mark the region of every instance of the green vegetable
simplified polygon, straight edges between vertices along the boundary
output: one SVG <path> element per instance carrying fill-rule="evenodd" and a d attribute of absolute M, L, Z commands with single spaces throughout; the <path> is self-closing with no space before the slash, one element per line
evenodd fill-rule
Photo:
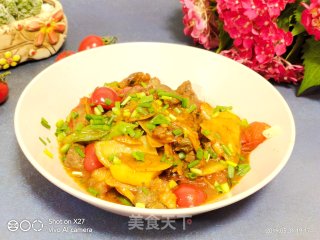
<path fill-rule="evenodd" d="M 176 136 L 178 136 L 182 134 L 184 132 L 180 129 L 175 129 L 171 132 Z"/>
<path fill-rule="evenodd" d="M 43 138 L 39 137 L 39 139 L 44 145 L 48 145 L 47 144 Z"/>
<path fill-rule="evenodd" d="M 170 120 L 162 114 L 159 114 L 154 117 L 153 118 L 150 122 L 151 124 L 156 125 L 165 124 L 169 124 L 170 122 Z"/>
<path fill-rule="evenodd" d="M 239 164 L 237 167 L 237 175 L 242 176 L 246 175 L 251 169 L 250 165 L 248 164 Z"/>
<path fill-rule="evenodd" d="M 182 158 L 182 160 L 186 158 L 186 154 L 184 152 L 180 152 L 178 155 L 181 160 Z"/>
<path fill-rule="evenodd" d="M 119 200 L 121 204 L 128 206 L 133 206 L 133 205 L 126 197 L 122 196 L 118 196 L 118 200 Z"/>
<path fill-rule="evenodd" d="M 193 104 L 189 106 L 187 110 L 188 113 L 190 113 L 197 109 L 197 106 L 194 104 Z"/>
<path fill-rule="evenodd" d="M 42 0 L 4 0 L 4 4 L 7 8 L 11 15 L 17 20 L 25 19 L 38 14 L 42 11 L 41 10 L 43 2 Z"/>
<path fill-rule="evenodd" d="M 91 187 L 90 186 L 87 190 L 90 194 L 96 197 L 99 195 L 99 191 L 98 191 L 95 189 Z"/>
<path fill-rule="evenodd" d="M 135 124 L 124 122 L 125 121 L 120 121 L 113 125 L 110 132 L 107 138 L 110 139 L 111 139 L 117 136 L 129 134 L 130 135 L 134 135 L 134 130 L 138 125 L 139 124 Z"/>
<path fill-rule="evenodd" d="M 230 165 L 228 165 L 228 176 L 230 179 L 234 177 L 235 169 L 235 167 Z"/>
<path fill-rule="evenodd" d="M 200 163 L 200 160 L 195 160 L 193 161 L 188 164 L 188 168 L 192 168 L 196 166 Z"/>
<path fill-rule="evenodd" d="M 109 131 L 110 131 L 110 127 L 106 125 L 89 125 L 85 127 L 84 127 L 80 130 L 72 133 L 63 138 L 62 140 L 64 144 L 68 143 L 83 142 L 88 142 L 93 141 L 100 140 L 108 135 Z"/>
<path fill-rule="evenodd" d="M 54 156 L 47 148 L 45 149 L 43 150 L 45 151 L 43 151 L 45 155 L 46 155 L 50 158 L 53 158 Z"/>
<path fill-rule="evenodd" d="M 74 149 L 80 157 L 84 158 L 85 156 L 85 154 L 79 146 L 75 146 Z"/>
<path fill-rule="evenodd" d="M 204 153 L 202 148 L 199 148 L 196 153 L 196 158 L 201 160 L 203 157 Z"/>
<path fill-rule="evenodd" d="M 42 126 L 43 126 L 48 129 L 52 128 L 51 127 L 47 120 L 46 119 L 42 117 L 41 120 L 41 122 Z"/>
<path fill-rule="evenodd" d="M 132 153 L 132 156 L 138 161 L 144 161 L 144 153 L 139 151 L 136 151 Z"/>

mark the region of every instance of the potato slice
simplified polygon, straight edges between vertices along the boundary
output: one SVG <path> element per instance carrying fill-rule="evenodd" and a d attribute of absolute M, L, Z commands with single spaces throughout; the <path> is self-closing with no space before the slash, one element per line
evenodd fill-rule
<path fill-rule="evenodd" d="M 200 175 L 204 176 L 212 174 L 223 170 L 227 168 L 227 165 L 222 163 L 213 161 L 209 161 L 209 162 L 205 164 L 205 166 L 201 168 L 202 172 L 202 174 Z"/>
<path fill-rule="evenodd" d="M 157 155 L 157 151 L 156 148 L 151 147 L 148 143 L 145 136 L 144 136 L 138 139 L 143 143 L 140 145 L 128 145 L 115 140 L 111 140 L 99 141 L 95 143 L 95 146 L 96 154 L 99 160 L 104 166 L 109 168 L 111 164 L 110 160 L 109 162 L 109 157 L 114 155 L 123 153 L 132 154 L 133 152 L 138 151 L 154 155 Z"/>
<path fill-rule="evenodd" d="M 144 172 L 138 171 L 132 168 L 125 164 L 121 163 L 122 164 L 115 164 L 110 166 L 110 170 L 113 177 L 117 180 L 123 183 L 132 185 L 136 186 L 140 186 L 144 185 L 145 186 L 149 186 L 150 182 L 157 176 L 161 173 L 159 172 Z"/>

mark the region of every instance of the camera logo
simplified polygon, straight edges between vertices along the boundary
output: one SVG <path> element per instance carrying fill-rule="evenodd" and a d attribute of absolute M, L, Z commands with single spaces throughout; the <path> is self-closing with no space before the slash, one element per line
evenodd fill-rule
<path fill-rule="evenodd" d="M 42 221 L 37 219 L 33 221 L 30 221 L 26 219 L 22 220 L 19 223 L 17 220 L 11 219 L 7 224 L 8 231 L 15 232 L 18 230 L 20 230 L 24 232 L 27 232 L 31 230 L 38 232 L 42 231 L 44 225 Z"/>

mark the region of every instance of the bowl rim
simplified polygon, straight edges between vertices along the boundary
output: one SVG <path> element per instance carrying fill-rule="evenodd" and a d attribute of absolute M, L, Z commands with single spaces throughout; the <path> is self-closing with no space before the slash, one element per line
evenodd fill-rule
<path fill-rule="evenodd" d="M 287 163 L 292 153 L 294 147 L 296 135 L 295 123 L 293 115 L 289 106 L 283 97 L 274 86 L 260 75 L 242 64 L 216 53 L 195 47 L 176 43 L 152 42 L 125 42 L 112 45 L 103 46 L 102 48 L 118 47 L 132 45 L 132 46 L 147 45 L 177 47 L 198 49 L 195 51 L 202 51 L 211 54 L 217 55 L 227 61 L 233 62 L 233 64 L 238 64 L 242 67 L 253 72 L 256 76 L 257 80 L 264 81 L 264 84 L 279 97 L 288 114 L 290 122 L 288 123 L 292 128 L 292 137 L 282 160 L 268 176 L 252 187 L 236 195 L 231 196 L 221 200 L 190 208 L 164 209 L 157 209 L 137 208 L 135 207 L 122 205 L 97 198 L 74 188 L 57 179 L 49 172 L 44 169 L 29 152 L 22 138 L 19 127 L 20 109 L 23 103 L 23 99 L 34 84 L 41 80 L 41 76 L 50 71 L 51 65 L 40 72 L 31 80 L 25 88 L 20 96 L 15 109 L 14 118 L 14 126 L 16 138 L 23 153 L 34 168 L 44 177 L 57 187 L 75 197 L 100 208 L 106 209 L 111 212 L 128 217 L 128 212 L 133 216 L 139 216 L 143 217 L 148 216 L 156 216 L 176 218 L 188 217 L 217 209 L 227 206 L 246 198 L 258 191 L 274 179 L 284 167 Z M 86 54 L 89 52 L 99 51 L 100 47 L 78 53 L 54 64 L 63 64 L 63 61 L 70 60 L 80 54 Z"/>

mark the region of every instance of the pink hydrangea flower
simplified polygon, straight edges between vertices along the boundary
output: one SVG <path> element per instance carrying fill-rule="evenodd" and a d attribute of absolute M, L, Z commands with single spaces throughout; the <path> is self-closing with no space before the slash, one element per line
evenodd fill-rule
<path fill-rule="evenodd" d="M 320 0 L 311 0 L 310 6 L 305 3 L 302 3 L 300 4 L 306 8 L 302 13 L 301 18 L 301 22 L 304 26 L 306 30 L 310 35 L 314 35 L 315 39 L 316 40 L 320 40 Z"/>
<path fill-rule="evenodd" d="M 211 49 L 217 47 L 219 44 L 218 29 L 215 17 L 213 13 L 210 9 L 209 1 L 205 0 L 179 0 L 182 4 L 182 8 L 184 16 L 183 18 L 183 22 L 185 26 L 184 31 L 185 35 L 191 36 L 195 42 L 201 44 L 207 49 Z"/>

